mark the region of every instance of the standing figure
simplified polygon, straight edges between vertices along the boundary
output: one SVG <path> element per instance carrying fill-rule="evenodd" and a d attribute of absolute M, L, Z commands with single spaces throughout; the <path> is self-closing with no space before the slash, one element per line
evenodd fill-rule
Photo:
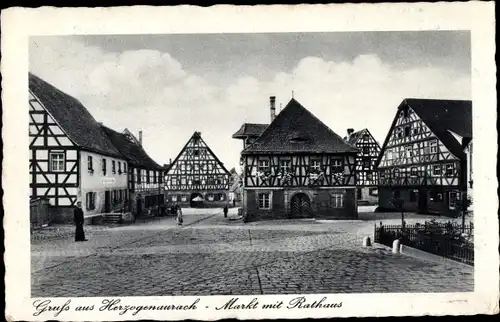
<path fill-rule="evenodd" d="M 83 228 L 84 220 L 84 216 L 83 211 L 81 208 L 81 201 L 78 201 L 77 204 L 76 208 L 74 210 L 74 222 L 76 227 L 75 236 L 75 240 L 76 242 L 83 241 L 88 241 L 85 237 L 84 229 Z"/>
<path fill-rule="evenodd" d="M 237 199 L 233 198 L 233 207 L 237 206 L 236 205 L 236 200 Z"/>
<path fill-rule="evenodd" d="M 226 218 L 227 218 L 228 211 L 228 207 L 227 204 L 226 204 L 223 209 L 225 219 Z"/>
<path fill-rule="evenodd" d="M 176 210 L 177 217 L 176 220 L 178 225 L 181 226 L 183 223 L 183 216 L 181 207 L 178 205 L 175 206 Z"/>

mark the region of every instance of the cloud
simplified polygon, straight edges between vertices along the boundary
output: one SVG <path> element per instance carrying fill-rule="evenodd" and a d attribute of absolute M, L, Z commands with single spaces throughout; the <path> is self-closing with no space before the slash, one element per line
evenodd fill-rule
<path fill-rule="evenodd" d="M 144 130 L 144 145 L 153 158 L 162 163 L 174 158 L 195 130 L 202 132 L 202 136 L 228 168 L 237 167 L 242 143 L 230 137 L 244 122 L 269 122 L 268 98 L 272 95 L 277 96 L 277 103 L 285 105 L 290 99 L 293 91 L 296 99 L 340 135 L 349 127 L 360 129 L 366 127 L 382 142 L 388 130 L 397 106 L 405 97 L 464 99 L 470 99 L 470 76 L 441 66 L 425 66 L 409 69 L 397 67 L 373 54 L 357 55 L 352 61 L 330 61 L 317 57 L 303 57 L 292 70 L 274 73 L 262 71 L 263 78 L 246 76 L 234 77 L 239 71 L 214 70 L 209 76 L 190 70 L 169 53 L 146 49 L 113 53 L 63 37 L 53 38 L 33 38 L 30 50 L 30 70 L 47 81 L 81 100 L 95 117 L 109 126 L 121 131 L 125 126 L 133 131 Z M 248 68 L 242 63 L 241 70 Z"/>

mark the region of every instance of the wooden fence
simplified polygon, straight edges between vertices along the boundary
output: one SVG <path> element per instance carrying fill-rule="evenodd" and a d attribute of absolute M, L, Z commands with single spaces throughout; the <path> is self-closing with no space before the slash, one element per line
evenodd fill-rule
<path fill-rule="evenodd" d="M 50 219 L 49 203 L 49 199 L 39 198 L 30 201 L 30 224 L 32 229 L 40 228 L 50 224 L 51 218 Z"/>

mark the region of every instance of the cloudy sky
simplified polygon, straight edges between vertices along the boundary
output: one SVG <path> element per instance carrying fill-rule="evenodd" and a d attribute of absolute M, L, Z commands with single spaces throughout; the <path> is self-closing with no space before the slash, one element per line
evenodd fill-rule
<path fill-rule="evenodd" d="M 470 32 L 424 31 L 419 32 L 398 32 L 238 34 L 71 36 L 32 37 L 30 41 L 30 71 L 81 101 L 96 119 L 117 130 L 129 129 L 135 133 L 142 129 L 144 145 L 149 154 L 161 165 L 175 158 L 194 131 L 201 131 L 202 137 L 228 168 L 237 167 L 243 143 L 230 137 L 244 122 L 269 123 L 269 96 L 276 96 L 278 110 L 280 104 L 286 105 L 293 92 L 296 99 L 340 135 L 344 135 L 347 128 L 361 129 L 367 127 L 381 144 L 384 140 L 397 107 L 405 97 L 457 99 L 471 99 L 471 88 Z"/>

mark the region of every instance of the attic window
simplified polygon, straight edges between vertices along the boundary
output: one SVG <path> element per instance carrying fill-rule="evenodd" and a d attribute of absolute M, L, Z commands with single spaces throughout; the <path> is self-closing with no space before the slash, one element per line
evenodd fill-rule
<path fill-rule="evenodd" d="M 131 135 L 126 135 L 127 139 L 132 142 L 134 142 L 134 140 Z"/>
<path fill-rule="evenodd" d="M 298 136 L 292 136 L 290 140 L 293 143 L 297 143 L 309 141 L 308 137 L 300 136 L 296 135 Z"/>

